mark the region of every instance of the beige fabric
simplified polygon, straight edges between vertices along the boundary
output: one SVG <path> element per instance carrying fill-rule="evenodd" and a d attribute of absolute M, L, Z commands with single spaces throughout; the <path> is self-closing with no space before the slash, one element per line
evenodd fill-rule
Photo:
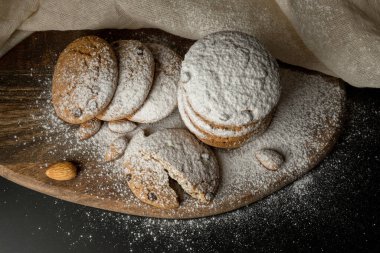
<path fill-rule="evenodd" d="M 130 0 L 126 1 L 118 0 L 111 1 L 103 0 L 39 0 L 0 0 L 0 56 L 31 32 L 45 30 L 68 30 L 114 28 L 132 28 L 155 27 L 177 35 L 193 39 L 197 39 L 212 32 L 223 30 L 239 30 L 256 36 L 262 41 L 275 57 L 281 61 L 340 77 L 354 86 L 369 87 L 380 87 L 380 18 L 380 0 L 233 0 L 191 0 Z"/>

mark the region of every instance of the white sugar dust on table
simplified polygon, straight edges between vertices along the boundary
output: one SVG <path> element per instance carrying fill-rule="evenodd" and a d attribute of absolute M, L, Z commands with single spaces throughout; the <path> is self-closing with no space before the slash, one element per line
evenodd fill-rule
<path fill-rule="evenodd" d="M 241 148 L 229 150 L 214 149 L 221 167 L 221 182 L 215 198 L 211 204 L 203 204 L 185 195 L 178 209 L 168 211 L 155 208 L 142 203 L 133 195 L 126 184 L 124 171 L 121 159 L 108 163 L 104 163 L 104 153 L 109 144 L 115 139 L 122 135 L 111 131 L 105 123 L 96 135 L 86 141 L 78 141 L 75 136 L 76 129 L 57 119 L 49 102 L 41 103 L 40 108 L 43 112 L 44 124 L 46 136 L 41 136 L 41 141 L 53 144 L 53 148 L 48 151 L 50 155 L 64 159 L 74 159 L 83 164 L 81 172 L 76 182 L 66 187 L 69 192 L 70 197 L 55 196 L 69 200 L 76 198 L 73 202 L 109 210 L 143 216 L 170 218 L 187 218 L 207 216 L 229 211 L 254 202 L 274 192 L 303 175 L 323 159 L 333 145 L 341 127 L 345 97 L 345 91 L 336 79 L 330 79 L 321 75 L 305 73 L 297 70 L 281 69 L 282 96 L 272 122 L 267 131 L 257 138 L 251 140 Z M 185 128 L 178 111 L 174 111 L 169 117 L 154 124 L 141 124 L 133 131 L 127 134 L 127 139 L 131 138 L 138 129 L 144 129 L 148 135 L 159 129 L 168 128 Z M 282 154 L 285 160 L 280 169 L 273 171 L 267 169 L 260 164 L 255 156 L 255 152 L 262 149 L 268 149 L 275 150 Z M 61 150 L 55 143 L 60 143 L 69 148 Z"/>

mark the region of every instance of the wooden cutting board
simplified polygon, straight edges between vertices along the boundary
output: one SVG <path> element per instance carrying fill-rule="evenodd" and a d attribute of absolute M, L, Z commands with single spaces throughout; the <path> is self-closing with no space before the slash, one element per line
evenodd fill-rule
<path fill-rule="evenodd" d="M 75 137 L 76 126 L 66 124 L 56 119 L 49 100 L 51 80 L 54 66 L 59 54 L 67 44 L 78 37 L 91 34 L 100 36 L 110 42 L 120 39 L 136 39 L 146 42 L 154 42 L 167 45 L 183 56 L 193 42 L 155 29 L 142 29 L 140 30 L 103 30 L 97 31 L 37 32 L 25 40 L 0 59 L 0 175 L 16 183 L 37 191 L 68 201 L 80 204 L 113 211 L 142 216 L 166 218 L 192 218 L 213 215 L 229 211 L 254 202 L 274 192 L 297 179 L 311 169 L 323 159 L 333 146 L 341 128 L 344 109 L 345 93 L 342 84 L 336 79 L 282 64 L 281 79 L 283 88 L 281 100 L 271 126 L 263 135 L 253 140 L 243 147 L 235 150 L 214 150 L 219 160 L 222 178 L 218 192 L 211 205 L 200 204 L 186 195 L 182 196 L 181 208 L 169 211 L 161 210 L 142 203 L 135 198 L 126 185 L 120 160 L 114 163 L 106 164 L 101 161 L 102 148 L 97 141 L 78 142 Z M 80 170 L 77 178 L 67 182 L 57 182 L 45 177 L 46 166 L 61 160 L 75 161 Z M 260 148 L 273 148 L 285 155 L 286 161 L 278 172 L 268 171 L 257 162 L 253 153 Z M 177 111 L 168 118 L 157 124 L 139 126 L 149 132 L 168 127 L 184 127 Z"/>

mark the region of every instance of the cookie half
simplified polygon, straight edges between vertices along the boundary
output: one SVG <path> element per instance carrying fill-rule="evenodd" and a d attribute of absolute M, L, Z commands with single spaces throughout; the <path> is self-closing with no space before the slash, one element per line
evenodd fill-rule
<path fill-rule="evenodd" d="M 127 173 L 127 182 L 129 187 L 135 196 L 143 202 L 162 209 L 172 209 L 180 207 L 177 194 L 170 186 L 169 177 L 163 166 L 157 161 L 148 156 L 143 154 L 136 156 L 130 156 L 125 165 Z"/>
<path fill-rule="evenodd" d="M 143 131 L 138 132 L 132 139 L 127 149 L 125 156 L 125 165 L 128 171 L 134 171 L 137 175 L 153 173 L 148 169 L 135 169 L 141 167 L 139 163 L 140 159 L 153 160 L 160 164 L 164 170 L 162 176 L 163 179 L 166 175 L 178 182 L 185 192 L 204 203 L 208 203 L 215 196 L 219 181 L 219 168 L 218 163 L 214 154 L 209 148 L 198 141 L 191 133 L 184 129 L 164 129 L 156 132 L 148 136 L 144 136 Z M 151 187 L 153 183 L 149 183 L 144 187 Z M 157 188 L 161 182 L 156 182 Z M 134 174 L 130 173 L 133 179 Z M 155 195 L 160 198 L 158 194 Z"/>

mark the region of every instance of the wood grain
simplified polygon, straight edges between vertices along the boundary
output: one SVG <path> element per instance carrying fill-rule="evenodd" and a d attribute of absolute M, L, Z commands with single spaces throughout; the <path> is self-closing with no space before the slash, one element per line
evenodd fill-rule
<path fill-rule="evenodd" d="M 141 203 L 132 195 L 122 177 L 112 176 L 104 176 L 104 172 L 97 162 L 86 159 L 86 155 L 78 151 L 65 152 L 73 148 L 67 142 L 61 143 L 45 142 L 51 133 L 44 128 L 50 119 L 45 117 L 39 105 L 49 99 L 48 84 L 43 80 L 50 80 L 58 55 L 68 43 L 83 35 L 98 35 L 110 42 L 119 39 L 136 39 L 146 42 L 157 42 L 168 46 L 174 49 L 183 56 L 193 42 L 155 29 L 143 29 L 139 30 L 120 30 L 74 31 L 62 32 L 52 31 L 35 33 L 14 48 L 10 52 L 0 59 L 0 176 L 29 188 L 67 201 L 103 209 L 135 215 L 165 218 L 192 218 L 212 215 L 229 211 L 251 203 L 266 196 L 269 192 L 264 192 L 254 195 L 249 192 L 241 192 L 238 198 L 230 199 L 226 198 L 217 205 L 200 205 L 196 208 L 191 208 L 198 204 L 193 199 L 185 199 L 178 210 L 168 211 L 161 210 Z M 317 151 L 310 149 L 310 161 L 308 169 L 313 167 L 324 158 L 335 142 L 338 135 L 343 114 L 344 97 L 340 97 L 342 104 L 340 116 L 333 124 L 326 122 L 322 129 L 315 135 L 326 137 L 321 139 L 315 139 L 323 148 Z M 77 178 L 71 181 L 61 182 L 51 180 L 45 174 L 46 167 L 50 164 L 60 161 L 63 157 L 76 163 L 79 169 L 79 174 Z M 296 178 L 284 178 L 271 188 L 272 193 Z M 331 83 L 337 83 L 337 79 L 331 79 Z M 68 126 L 74 131 L 75 126 Z M 59 132 L 54 135 L 65 135 Z M 120 187 L 124 187 L 121 192 Z"/>

